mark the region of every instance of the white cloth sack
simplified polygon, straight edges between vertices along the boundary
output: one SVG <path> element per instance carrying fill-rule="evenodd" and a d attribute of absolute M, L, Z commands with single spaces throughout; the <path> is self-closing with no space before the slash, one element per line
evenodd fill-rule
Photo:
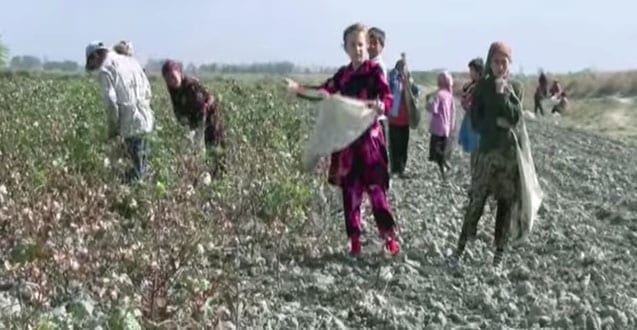
<path fill-rule="evenodd" d="M 511 222 L 510 235 L 513 244 L 522 243 L 527 239 L 532 229 L 539 209 L 544 197 L 544 193 L 540 186 L 536 172 L 532 155 L 528 134 L 524 120 L 521 120 L 521 127 L 519 130 L 519 135 L 514 134 L 516 145 L 517 157 L 521 191 L 519 204 Z"/>
<path fill-rule="evenodd" d="M 317 103 L 318 118 L 306 144 L 303 152 L 302 159 L 304 170 L 308 171 L 312 171 L 319 162 L 320 158 L 341 150 L 347 147 L 363 134 L 374 122 L 377 118 L 376 112 L 361 101 L 339 95 L 329 95 Z"/>

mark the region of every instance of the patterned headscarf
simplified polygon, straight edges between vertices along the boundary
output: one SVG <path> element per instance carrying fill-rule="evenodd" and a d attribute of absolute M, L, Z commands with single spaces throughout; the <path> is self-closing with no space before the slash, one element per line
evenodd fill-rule
<path fill-rule="evenodd" d="M 169 72 L 174 71 L 181 73 L 182 71 L 181 65 L 177 62 L 172 60 L 168 60 L 163 64 L 162 69 L 162 75 L 166 76 Z"/>
<path fill-rule="evenodd" d="M 511 62 L 512 58 L 512 48 L 508 44 L 504 42 L 499 41 L 497 42 L 493 42 L 490 46 L 488 54 L 485 65 L 485 76 L 492 76 L 493 74 L 491 67 L 491 62 L 493 54 L 497 52 L 502 54 L 506 56 Z"/>

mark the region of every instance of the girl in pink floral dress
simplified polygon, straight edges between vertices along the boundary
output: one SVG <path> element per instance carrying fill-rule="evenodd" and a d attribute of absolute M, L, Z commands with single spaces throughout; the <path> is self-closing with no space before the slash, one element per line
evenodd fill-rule
<path fill-rule="evenodd" d="M 332 154 L 329 171 L 329 183 L 339 186 L 342 190 L 347 235 L 350 240 L 350 255 L 357 255 L 361 254 L 361 206 L 363 193 L 367 193 L 371 201 L 373 214 L 381 236 L 385 241 L 387 250 L 393 255 L 398 254 L 400 250 L 396 235 L 396 223 L 388 201 L 386 193 L 389 187 L 389 176 L 387 152 L 383 129 L 377 120 L 372 126 L 347 148 Z M 346 96 L 368 101 L 370 107 L 376 109 L 379 115 L 384 114 L 392 107 L 392 95 L 385 75 L 379 65 L 369 60 L 367 27 L 361 24 L 353 24 L 344 31 L 343 38 L 345 49 L 352 62 L 340 68 L 335 75 L 324 83 L 318 90 L 331 94 L 339 93 Z M 302 97 L 301 92 L 307 88 L 289 80 L 288 84 L 290 89 Z"/>

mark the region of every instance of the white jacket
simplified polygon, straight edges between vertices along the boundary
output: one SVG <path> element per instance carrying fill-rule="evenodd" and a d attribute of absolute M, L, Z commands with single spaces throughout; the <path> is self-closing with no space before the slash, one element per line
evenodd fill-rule
<path fill-rule="evenodd" d="M 150 105 L 152 93 L 150 83 L 139 62 L 133 57 L 120 55 L 110 50 L 99 71 L 98 75 L 107 109 L 107 113 L 111 124 L 117 128 L 119 135 L 125 138 L 149 133 L 153 130 L 154 122 L 154 115 Z"/>

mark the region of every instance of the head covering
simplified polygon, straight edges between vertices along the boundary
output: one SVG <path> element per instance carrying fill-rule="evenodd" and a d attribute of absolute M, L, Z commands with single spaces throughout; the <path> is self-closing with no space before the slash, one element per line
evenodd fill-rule
<path fill-rule="evenodd" d="M 448 91 L 452 91 L 453 83 L 453 79 L 451 74 L 447 71 L 442 71 L 444 72 L 439 73 L 437 79 L 438 87 L 443 89 L 447 89 Z"/>
<path fill-rule="evenodd" d="M 489 76 L 493 75 L 491 67 L 491 63 L 492 57 L 494 53 L 498 52 L 504 55 L 511 61 L 512 59 L 512 48 L 507 44 L 498 40 L 497 42 L 493 42 L 490 46 L 485 66 L 485 76 Z"/>
<path fill-rule="evenodd" d="M 181 65 L 177 62 L 173 60 L 166 60 L 162 67 L 162 75 L 165 75 L 172 71 L 176 71 L 175 70 L 181 73 L 182 71 Z"/>
<path fill-rule="evenodd" d="M 114 50 L 118 53 L 124 55 L 132 56 L 133 54 L 133 46 L 131 42 L 130 41 L 122 40 L 113 47 Z"/>
<path fill-rule="evenodd" d="M 85 55 L 87 58 L 94 53 L 99 50 L 103 50 L 101 49 L 107 50 L 108 48 L 100 41 L 93 41 L 87 45 L 85 51 Z"/>

